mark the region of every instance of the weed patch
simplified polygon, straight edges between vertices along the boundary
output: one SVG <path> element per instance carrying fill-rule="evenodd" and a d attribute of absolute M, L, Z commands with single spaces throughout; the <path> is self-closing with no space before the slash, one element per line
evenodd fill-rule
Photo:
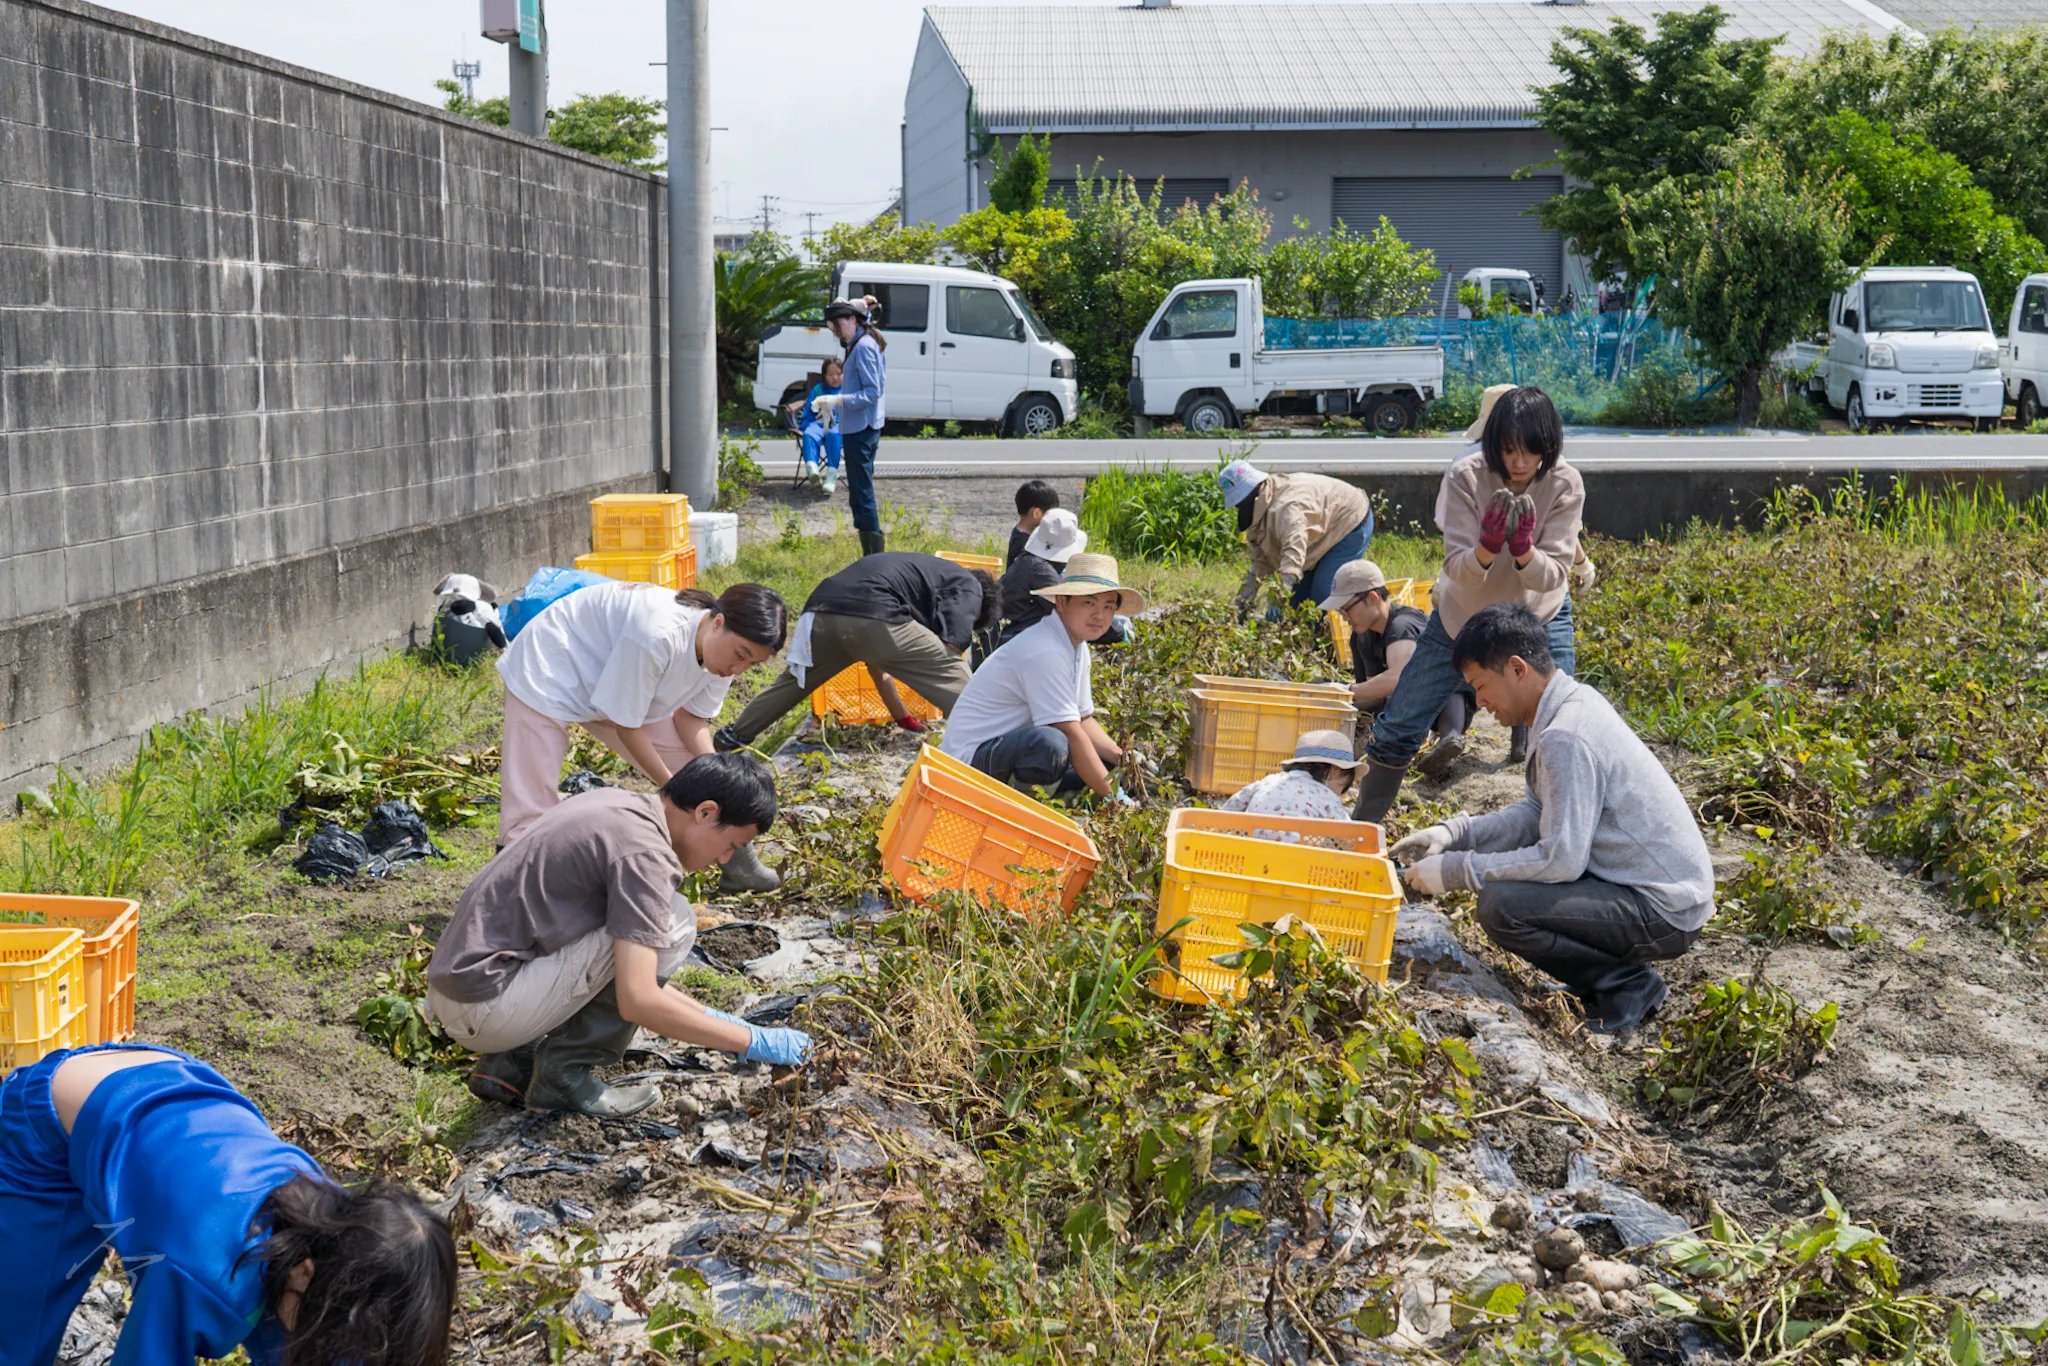
<path fill-rule="evenodd" d="M 1828 894 L 1818 872 L 1819 852 L 1809 844 L 1744 851 L 1745 870 L 1717 888 L 1715 928 L 1750 935 L 1770 945 L 1791 938 L 1808 938 L 1849 948 L 1876 938 L 1875 932 L 1852 918 L 1861 909 L 1853 902 L 1843 905 Z"/>
<path fill-rule="evenodd" d="M 1807 1013 L 1787 992 L 1766 980 L 1760 967 L 1748 980 L 1734 979 L 1707 986 L 1692 1011 L 1672 1024 L 1649 1050 L 1642 1086 L 1647 1099 L 1671 1111 L 1684 1112 L 1711 1106 L 1714 1113 L 1753 1114 L 1761 1094 L 1797 1078 L 1814 1065 L 1833 1038 L 1839 1008 L 1833 1002 Z"/>

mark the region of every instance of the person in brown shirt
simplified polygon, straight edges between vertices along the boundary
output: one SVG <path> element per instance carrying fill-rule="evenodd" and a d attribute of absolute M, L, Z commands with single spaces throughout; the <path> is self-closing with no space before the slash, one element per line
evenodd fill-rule
<path fill-rule="evenodd" d="M 1554 404 L 1540 387 L 1523 386 L 1501 393 L 1486 418 L 1480 450 L 1458 458 L 1445 474 L 1439 505 L 1446 557 L 1434 587 L 1431 617 L 1392 693 L 1374 723 L 1354 819 L 1376 823 L 1384 818 L 1434 719 L 1462 679 L 1451 663 L 1454 640 L 1472 615 L 1486 606 L 1507 601 L 1527 608 L 1546 628 L 1552 658 L 1564 674 L 1574 673 L 1576 645 L 1568 590 L 1582 526 L 1584 487 L 1579 473 L 1562 459 L 1563 426 Z"/>
<path fill-rule="evenodd" d="M 747 1061 L 795 1064 L 807 1054 L 810 1040 L 798 1030 L 760 1028 L 705 1007 L 666 984 L 695 941 L 695 913 L 678 892 L 683 873 L 720 865 L 773 823 L 778 805 L 767 767 L 746 755 L 714 754 L 695 757 L 653 794 L 604 787 L 562 801 L 495 857 L 465 890 L 428 966 L 428 1011 L 455 1041 L 481 1055 L 468 1081 L 477 1096 L 538 1111 L 569 1111 L 614 1118 L 636 1113 L 655 1102 L 654 1087 L 613 1088 L 597 1080 L 595 1069 L 620 1061 L 640 1026 L 677 1041 L 739 1054 Z"/>
<path fill-rule="evenodd" d="M 1239 531 L 1244 532 L 1251 563 L 1238 603 L 1241 615 L 1248 608 L 1261 580 L 1277 576 L 1289 592 L 1292 605 L 1320 601 L 1329 595 L 1338 568 L 1362 556 L 1373 537 L 1374 521 L 1370 501 L 1362 491 L 1340 480 L 1311 473 L 1269 474 L 1240 459 L 1224 466 L 1217 475 L 1225 504 L 1236 510 Z"/>

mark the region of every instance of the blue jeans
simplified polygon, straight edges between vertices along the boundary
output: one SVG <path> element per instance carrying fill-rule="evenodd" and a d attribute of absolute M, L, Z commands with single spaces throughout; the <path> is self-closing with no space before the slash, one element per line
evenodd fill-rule
<path fill-rule="evenodd" d="M 1391 767 L 1405 767 L 1413 761 L 1445 702 L 1465 679 L 1451 663 L 1453 643 L 1436 612 L 1432 610 L 1426 629 L 1374 724 L 1365 755 L 1374 762 Z M 1553 662 L 1569 676 L 1575 673 L 1576 653 L 1571 601 L 1567 598 L 1546 627 Z"/>
<path fill-rule="evenodd" d="M 1319 603 L 1329 596 L 1333 588 L 1335 575 L 1342 566 L 1363 556 L 1373 537 L 1375 526 L 1374 516 L 1369 508 L 1367 517 L 1330 548 L 1321 559 L 1307 569 L 1293 591 L 1291 602 L 1297 606 L 1304 602 Z"/>
<path fill-rule="evenodd" d="M 828 430 L 821 423 L 811 422 L 802 427 L 802 460 L 808 464 L 837 468 L 842 464 L 843 435 L 835 428 Z"/>
<path fill-rule="evenodd" d="M 873 483 L 873 468 L 881 433 L 879 428 L 869 428 L 843 434 L 843 454 L 852 518 L 857 531 L 879 534 L 881 526 Z"/>
<path fill-rule="evenodd" d="M 1085 785 L 1070 762 L 1070 741 L 1065 733 L 1048 725 L 1025 728 L 982 743 L 976 750 L 971 763 L 974 768 L 1002 782 L 1014 782 L 1061 791 L 1077 790 Z"/>

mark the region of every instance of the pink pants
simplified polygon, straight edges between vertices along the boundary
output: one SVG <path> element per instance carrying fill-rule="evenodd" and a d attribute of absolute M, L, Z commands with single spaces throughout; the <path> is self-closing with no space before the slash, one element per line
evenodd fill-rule
<path fill-rule="evenodd" d="M 505 696 L 506 713 L 501 744 L 501 782 L 499 847 L 507 845 L 558 804 L 562 765 L 570 749 L 569 724 L 553 719 L 528 706 L 508 691 Z M 679 732 L 672 725 L 655 729 L 651 737 L 655 750 L 672 771 L 685 766 L 696 755 L 686 747 Z M 621 758 L 627 757 L 617 728 L 606 722 L 577 722 Z"/>

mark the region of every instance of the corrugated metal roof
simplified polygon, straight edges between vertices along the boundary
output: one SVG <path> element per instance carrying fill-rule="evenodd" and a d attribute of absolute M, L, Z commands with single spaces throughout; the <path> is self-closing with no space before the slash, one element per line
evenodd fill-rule
<path fill-rule="evenodd" d="M 1929 34 L 1948 28 L 1968 30 L 1974 28 L 2009 29 L 2032 25 L 2048 25 L 2048 0 L 1887 0 L 1884 8 L 1913 28 Z"/>
<path fill-rule="evenodd" d="M 1617 16 L 1653 30 L 1657 14 L 1675 8 L 1671 0 L 1599 0 L 1585 4 L 1368 2 L 1344 4 L 1190 4 L 1148 9 L 1131 6 L 932 6 L 925 14 L 973 88 L 977 114 L 994 132 L 1252 128 L 1355 128 L 1429 126 L 1526 126 L 1534 121 L 1530 87 L 1556 79 L 1547 55 L 1564 27 L 1604 27 Z M 1732 37 L 1786 36 L 1786 49 L 1805 52 L 1828 30 L 1887 30 L 1889 15 L 1866 0 L 1722 0 L 1731 17 L 1723 32 Z"/>

